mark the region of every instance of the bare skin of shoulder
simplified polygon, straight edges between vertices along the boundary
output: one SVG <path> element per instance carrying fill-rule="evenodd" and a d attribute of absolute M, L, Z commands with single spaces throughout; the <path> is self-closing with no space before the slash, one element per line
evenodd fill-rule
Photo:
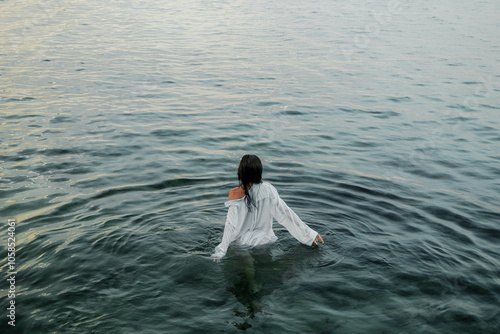
<path fill-rule="evenodd" d="M 228 196 L 228 200 L 235 200 L 243 198 L 245 195 L 244 191 L 242 186 L 238 187 L 237 187 L 230 190 Z"/>

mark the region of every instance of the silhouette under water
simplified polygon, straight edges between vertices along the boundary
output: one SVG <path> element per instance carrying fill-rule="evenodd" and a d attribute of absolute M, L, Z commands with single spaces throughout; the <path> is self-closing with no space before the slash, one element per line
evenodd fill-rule
<path fill-rule="evenodd" d="M 242 322 L 231 322 L 235 327 L 242 330 L 252 327 L 248 320 L 254 318 L 257 313 L 272 314 L 277 311 L 266 306 L 265 298 L 270 295 L 277 289 L 281 288 L 285 282 L 309 272 L 307 268 L 314 269 L 311 263 L 316 263 L 320 257 L 318 248 L 308 250 L 309 247 L 302 245 L 292 245 L 283 253 L 279 255 L 273 255 L 273 244 L 250 248 L 232 247 L 228 252 L 227 258 L 222 261 L 224 276 L 228 284 L 226 289 L 232 293 L 245 310 L 233 309 L 233 315 L 242 318 Z M 342 257 L 337 256 L 335 261 L 341 261 Z"/>

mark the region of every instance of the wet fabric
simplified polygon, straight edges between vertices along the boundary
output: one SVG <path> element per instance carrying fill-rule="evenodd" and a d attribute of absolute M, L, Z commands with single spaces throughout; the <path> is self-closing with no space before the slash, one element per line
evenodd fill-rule
<path fill-rule="evenodd" d="M 253 185 L 249 191 L 253 204 L 250 210 L 245 202 L 246 196 L 236 200 L 225 201 L 225 206 L 228 207 L 228 211 L 222 241 L 215 249 L 212 258 L 220 258 L 224 257 L 230 244 L 235 244 L 252 247 L 265 244 L 271 243 L 277 240 L 273 230 L 273 218 L 280 224 L 286 228 L 290 233 L 294 237 L 300 242 L 307 245 L 312 245 L 317 235 L 317 232 L 308 227 L 298 216 L 280 197 L 274 186 L 267 182 Z"/>

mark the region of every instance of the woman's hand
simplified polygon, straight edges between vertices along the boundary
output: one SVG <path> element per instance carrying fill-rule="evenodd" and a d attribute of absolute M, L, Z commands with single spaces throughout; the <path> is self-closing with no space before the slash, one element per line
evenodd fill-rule
<path fill-rule="evenodd" d="M 318 233 L 314 241 L 315 244 L 318 245 L 318 241 L 322 241 L 320 242 L 324 244 L 324 242 L 322 238 Z"/>

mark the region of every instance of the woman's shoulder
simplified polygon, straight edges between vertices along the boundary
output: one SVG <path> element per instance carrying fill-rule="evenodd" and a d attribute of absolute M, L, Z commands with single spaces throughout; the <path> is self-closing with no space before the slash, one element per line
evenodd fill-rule
<path fill-rule="evenodd" d="M 264 181 L 259 184 L 259 193 L 264 196 L 275 195 L 277 195 L 277 190 L 271 183 Z"/>
<path fill-rule="evenodd" d="M 276 188 L 269 182 L 264 181 L 258 184 L 254 184 L 250 190 L 252 196 L 263 197 L 278 195 Z M 237 200 L 241 199 L 241 198 L 245 197 L 245 193 L 241 186 L 237 187 L 231 189 L 228 194 L 228 201 Z"/>
<path fill-rule="evenodd" d="M 229 191 L 228 198 L 229 201 L 234 200 L 240 199 L 244 197 L 246 195 L 241 187 L 237 187 L 235 188 L 234 188 Z"/>
<path fill-rule="evenodd" d="M 263 181 L 260 183 L 266 187 L 270 188 L 271 189 L 275 189 L 275 188 L 270 182 L 266 181 Z"/>

